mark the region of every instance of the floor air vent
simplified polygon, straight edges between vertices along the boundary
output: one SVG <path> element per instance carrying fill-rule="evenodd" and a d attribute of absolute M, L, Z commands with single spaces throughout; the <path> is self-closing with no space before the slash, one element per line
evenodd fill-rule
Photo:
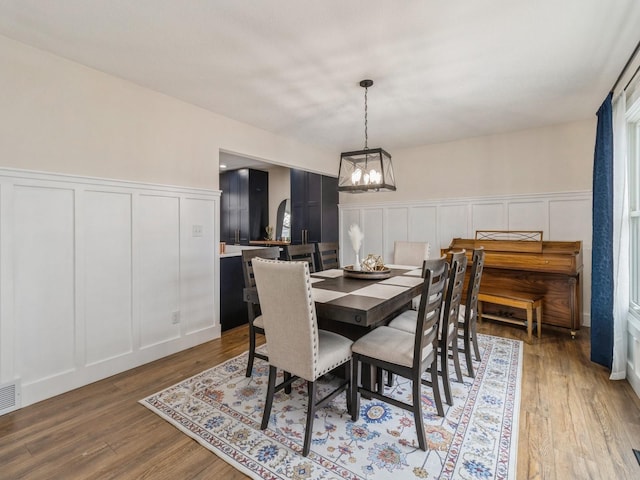
<path fill-rule="evenodd" d="M 18 382 L 12 382 L 14 383 L 0 384 L 0 415 L 8 413 L 19 408 L 20 408 L 20 386 Z"/>

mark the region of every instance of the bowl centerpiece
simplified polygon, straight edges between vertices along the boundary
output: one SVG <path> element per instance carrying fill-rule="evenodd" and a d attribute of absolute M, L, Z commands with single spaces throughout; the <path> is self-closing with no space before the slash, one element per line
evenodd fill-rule
<path fill-rule="evenodd" d="M 358 269 L 355 265 L 344 266 L 343 270 L 346 277 L 374 280 L 375 279 L 384 279 L 390 277 L 390 269 L 384 265 L 383 258 L 379 255 L 369 254 L 360 264 Z"/>

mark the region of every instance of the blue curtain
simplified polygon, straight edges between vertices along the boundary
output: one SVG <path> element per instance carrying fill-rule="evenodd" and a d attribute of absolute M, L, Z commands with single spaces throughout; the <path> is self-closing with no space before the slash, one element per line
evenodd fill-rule
<path fill-rule="evenodd" d="M 613 136 L 612 113 L 612 93 L 610 93 L 601 106 L 597 114 L 598 119 L 596 137 L 593 174 L 592 243 L 591 333 L 591 360 L 610 369 L 612 365 L 613 349 L 613 231 Z"/>

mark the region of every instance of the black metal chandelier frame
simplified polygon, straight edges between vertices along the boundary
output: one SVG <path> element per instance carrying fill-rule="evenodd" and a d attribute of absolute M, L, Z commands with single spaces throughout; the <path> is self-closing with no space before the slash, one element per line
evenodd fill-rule
<path fill-rule="evenodd" d="M 365 144 L 364 149 L 341 153 L 338 183 L 338 190 L 343 192 L 356 193 L 371 191 L 395 191 L 396 189 L 390 153 L 381 148 L 368 149 L 368 88 L 373 85 L 373 80 L 362 80 L 359 85 L 365 89 L 365 108 L 364 112 Z"/>

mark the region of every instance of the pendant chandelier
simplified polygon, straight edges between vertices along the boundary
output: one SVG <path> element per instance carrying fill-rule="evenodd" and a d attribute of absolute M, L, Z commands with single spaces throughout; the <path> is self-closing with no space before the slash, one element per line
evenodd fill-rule
<path fill-rule="evenodd" d="M 396 191 L 394 174 L 390 154 L 381 148 L 368 149 L 367 115 L 368 111 L 367 98 L 368 88 L 373 85 L 373 80 L 362 80 L 359 85 L 365 89 L 365 108 L 364 112 L 365 144 L 363 150 L 354 151 L 341 153 L 338 183 L 338 191 L 357 193 L 372 191 Z"/>

